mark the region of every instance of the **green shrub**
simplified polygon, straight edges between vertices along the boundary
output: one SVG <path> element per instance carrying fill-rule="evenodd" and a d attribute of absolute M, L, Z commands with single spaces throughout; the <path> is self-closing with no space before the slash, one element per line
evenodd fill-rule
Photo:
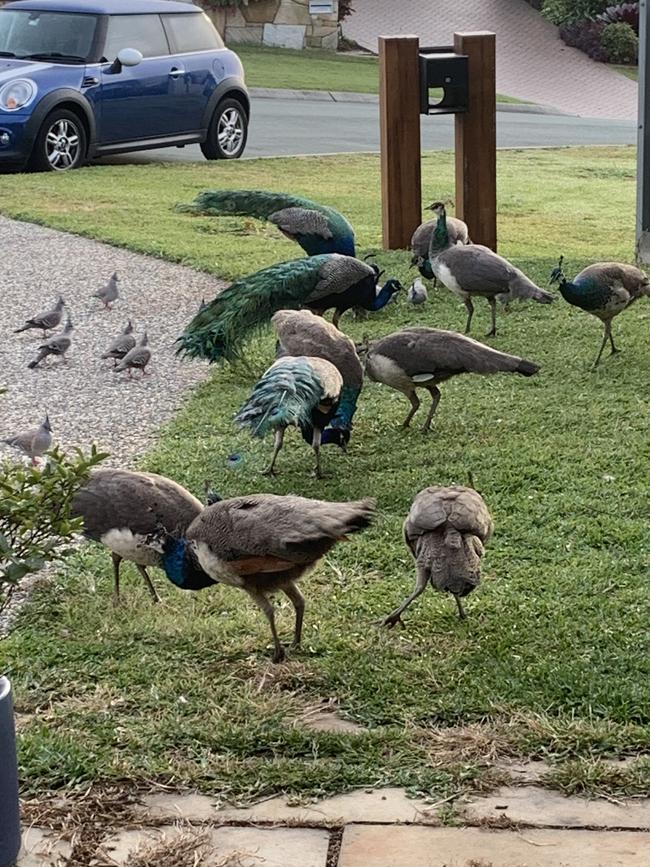
<path fill-rule="evenodd" d="M 601 41 L 608 58 L 609 62 L 624 64 L 634 63 L 637 61 L 639 40 L 632 27 L 626 23 L 613 23 L 606 26 L 603 32 Z"/>
<path fill-rule="evenodd" d="M 81 521 L 70 517 L 70 506 L 75 493 L 86 479 L 91 468 L 106 457 L 93 446 L 90 455 L 84 455 L 79 449 L 73 459 L 56 449 L 52 450 L 43 469 L 21 463 L 6 463 L 0 467 L 0 612 L 5 608 L 22 578 L 29 573 L 40 570 L 46 563 L 59 559 L 64 555 L 67 542 L 80 530 Z"/>
<path fill-rule="evenodd" d="M 590 19 L 605 11 L 611 0 L 544 0 L 542 8 L 543 14 L 548 20 L 557 25 L 569 24 L 582 19 Z"/>

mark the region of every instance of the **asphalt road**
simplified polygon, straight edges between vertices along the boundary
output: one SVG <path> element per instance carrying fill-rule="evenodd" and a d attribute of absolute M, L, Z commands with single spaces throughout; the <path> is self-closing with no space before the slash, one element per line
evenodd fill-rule
<path fill-rule="evenodd" d="M 252 101 L 252 120 L 246 154 L 248 158 L 271 156 L 372 151 L 379 150 L 378 106 L 372 103 L 334 102 L 302 100 L 257 98 Z M 497 115 L 497 143 L 499 147 L 535 147 L 577 145 L 632 144 L 636 143 L 636 125 L 633 121 L 580 118 L 563 115 L 539 114 L 499 111 Z M 445 149 L 453 147 L 453 116 L 422 117 L 422 139 L 424 149 Z M 204 159 L 197 145 L 130 154 L 100 161 L 120 163 Z"/>

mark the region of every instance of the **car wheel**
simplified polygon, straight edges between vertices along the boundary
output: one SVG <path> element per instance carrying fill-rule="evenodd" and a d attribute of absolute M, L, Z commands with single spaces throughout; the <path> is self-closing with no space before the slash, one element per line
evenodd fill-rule
<path fill-rule="evenodd" d="M 66 109 L 55 109 L 45 119 L 37 135 L 31 157 L 31 167 L 37 171 L 67 171 L 78 167 L 85 161 L 87 142 L 87 136 L 82 122 L 76 114 Z"/>
<path fill-rule="evenodd" d="M 245 148 L 248 130 L 248 119 L 245 111 L 240 102 L 233 99 L 224 99 L 217 107 L 212 117 L 209 127 L 206 141 L 200 145 L 205 158 L 209 160 L 220 159 L 235 159 L 241 156 Z"/>

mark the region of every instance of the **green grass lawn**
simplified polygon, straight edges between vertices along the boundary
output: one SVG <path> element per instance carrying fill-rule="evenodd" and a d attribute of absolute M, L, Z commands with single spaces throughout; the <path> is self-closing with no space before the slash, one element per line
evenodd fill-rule
<path fill-rule="evenodd" d="M 251 87 L 340 91 L 378 94 L 378 61 L 376 57 L 314 49 L 297 50 L 238 45 L 234 46 L 244 65 L 247 84 Z M 499 94 L 496 100 L 507 103 L 520 103 L 525 101 Z"/>
<path fill-rule="evenodd" d="M 638 66 L 622 65 L 614 65 L 614 69 L 631 79 L 638 81 Z"/>
<path fill-rule="evenodd" d="M 124 607 L 111 607 L 111 559 L 89 547 L 39 590 L 1 650 L 3 668 L 15 682 L 18 710 L 29 715 L 21 733 L 22 782 L 27 793 L 103 780 L 144 786 L 153 781 L 241 798 L 281 791 L 311 795 L 359 786 L 397 784 L 438 797 L 503 778 L 492 763 L 499 756 L 543 756 L 554 766 L 548 783 L 570 791 L 645 792 L 650 782 L 650 763 L 615 771 L 603 759 L 650 750 L 648 463 L 650 435 L 648 323 L 650 308 L 642 301 L 616 320 L 614 331 L 622 353 L 591 370 L 602 332 L 598 321 L 560 301 L 549 307 L 529 303 L 500 316 L 496 346 L 542 363 L 539 377 L 463 377 L 445 385 L 431 436 L 399 430 L 408 405 L 403 396 L 373 383 L 364 389 L 349 453 L 325 450 L 326 481 L 311 478 L 312 456 L 298 436 L 289 436 L 276 480 L 259 475 L 272 446 L 234 431 L 231 418 L 274 353 L 270 333 L 250 345 L 250 369 L 218 369 L 181 410 L 140 465 L 172 476 L 199 494 L 205 477 L 226 497 L 259 490 L 336 499 L 375 495 L 379 503 L 379 519 L 370 530 L 334 550 L 302 585 L 307 601 L 304 649 L 280 667 L 270 665 L 268 625 L 244 594 L 227 587 L 186 595 L 156 575 L 165 602 L 154 608 L 134 568 L 124 577 Z M 65 176 L 3 177 L 2 213 L 81 233 L 233 278 L 301 252 L 274 230 L 239 218 L 197 218 L 172 211 L 207 187 L 263 187 L 302 193 L 342 209 L 357 228 L 361 256 L 372 250 L 388 272 L 408 282 L 407 253 L 380 251 L 379 157 L 349 156 L 192 165 L 88 168 Z M 499 152 L 500 249 L 543 286 L 560 253 L 572 272 L 597 259 L 630 259 L 634 240 L 635 151 L 631 148 Z M 469 620 L 458 622 L 453 601 L 429 591 L 407 612 L 405 629 L 385 633 L 374 624 L 410 591 L 414 572 L 399 529 L 415 493 L 428 484 L 468 483 L 470 473 L 492 510 L 497 528 L 484 560 L 484 583 L 468 600 Z M 366 321 L 341 320 L 350 335 L 382 335 L 410 322 L 461 330 L 465 308 L 444 288 L 436 289 L 424 309 L 411 309 L 404 300 Z M 359 735 L 312 732 L 299 723 L 306 710 L 328 700 L 368 729 Z M 424 156 L 426 200 L 453 194 L 453 156 L 439 153 Z M 488 305 L 478 300 L 473 332 L 479 339 L 489 326 Z M 288 637 L 292 612 L 280 602 L 279 629 Z M 225 466 L 232 451 L 246 458 L 236 471 Z"/>

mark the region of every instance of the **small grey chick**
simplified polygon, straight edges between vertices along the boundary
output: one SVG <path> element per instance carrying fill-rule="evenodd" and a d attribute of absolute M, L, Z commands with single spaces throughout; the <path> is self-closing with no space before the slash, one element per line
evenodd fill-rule
<path fill-rule="evenodd" d="M 429 582 L 438 590 L 451 593 L 455 597 L 460 619 L 466 618 L 461 599 L 471 593 L 480 582 L 482 558 L 485 544 L 493 533 L 493 522 L 487 506 L 479 493 L 472 488 L 460 486 L 439 487 L 433 486 L 424 489 L 416 495 L 403 527 L 405 541 L 416 563 L 416 586 L 411 595 L 383 620 L 383 625 L 390 627 L 401 621 L 401 614 L 426 588 Z"/>
<path fill-rule="evenodd" d="M 50 448 L 52 444 L 52 430 L 48 414 L 39 427 L 15 435 L 1 440 L 6 444 L 22 452 L 29 457 L 30 457 L 33 465 L 37 465 L 37 459 L 43 456 Z"/>
<path fill-rule="evenodd" d="M 19 328 L 14 330 L 14 333 L 20 333 L 27 330 L 34 329 L 42 329 L 44 337 L 47 337 L 47 331 L 58 326 L 62 319 L 65 300 L 60 295 L 54 307 L 36 314 L 34 317 L 27 319 L 23 325 Z"/>
<path fill-rule="evenodd" d="M 127 324 L 122 331 L 111 343 L 107 351 L 101 355 L 101 359 L 107 359 L 112 358 L 114 368 L 118 361 L 124 358 L 126 354 L 136 346 L 136 341 L 132 334 L 133 328 L 131 320 L 128 320 Z"/>
<path fill-rule="evenodd" d="M 66 353 L 71 346 L 72 340 L 70 335 L 74 327 L 69 314 L 67 320 L 64 330 L 60 333 L 51 337 L 39 346 L 39 351 L 37 357 L 28 364 L 28 369 L 34 369 L 47 357 L 51 355 L 60 357 L 67 364 Z"/>
<path fill-rule="evenodd" d="M 132 370 L 140 370 L 142 374 L 142 379 L 146 374 L 146 368 L 151 358 L 151 352 L 148 347 L 148 337 L 146 331 L 142 336 L 138 345 L 129 351 L 114 368 L 114 372 L 121 372 L 128 369 L 128 378 L 132 379 Z"/>
<path fill-rule="evenodd" d="M 117 273 L 113 273 L 107 284 L 102 287 L 92 294 L 91 298 L 96 298 L 102 301 L 102 302 L 106 310 L 112 310 L 111 304 L 119 298 L 118 278 Z"/>
<path fill-rule="evenodd" d="M 428 298 L 428 293 L 425 285 L 420 277 L 417 277 L 410 287 L 407 294 L 407 298 L 410 303 L 416 306 L 424 304 Z"/>

